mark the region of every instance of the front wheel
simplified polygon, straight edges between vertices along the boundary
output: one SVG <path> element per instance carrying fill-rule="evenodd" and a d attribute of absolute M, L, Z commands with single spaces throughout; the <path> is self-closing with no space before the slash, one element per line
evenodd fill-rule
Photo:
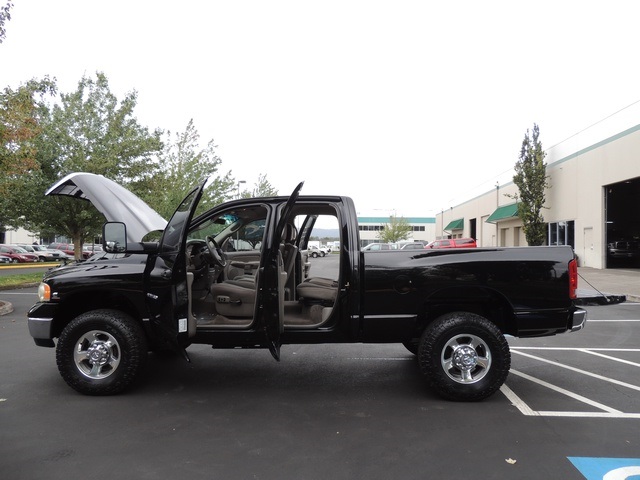
<path fill-rule="evenodd" d="M 421 337 L 418 353 L 418 359 L 422 372 L 430 386 L 441 396 L 447 399 L 457 401 L 477 401 L 488 397 L 497 391 L 505 381 L 509 372 L 511 359 L 508 343 L 498 328 L 484 317 L 466 312 L 454 312 L 442 316 L 429 325 Z"/>
<path fill-rule="evenodd" d="M 66 326 L 60 335 L 56 350 L 56 360 L 59 371 L 66 383 L 78 392 L 88 395 L 113 395 L 121 392 L 131 385 L 143 369 L 147 355 L 147 344 L 141 326 L 128 315 L 115 310 L 95 310 L 83 314 L 77 317 Z"/>

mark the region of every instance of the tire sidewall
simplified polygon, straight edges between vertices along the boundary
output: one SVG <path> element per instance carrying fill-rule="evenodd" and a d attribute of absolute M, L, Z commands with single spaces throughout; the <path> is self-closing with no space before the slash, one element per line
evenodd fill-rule
<path fill-rule="evenodd" d="M 421 370 L 431 388 L 444 398 L 456 401 L 477 401 L 486 398 L 499 389 L 507 378 L 510 367 L 510 355 L 508 343 L 498 328 L 488 320 L 481 316 L 467 312 L 454 312 L 438 318 L 427 327 L 421 338 L 418 351 L 418 359 Z M 476 382 L 463 384 L 451 379 L 442 367 L 441 356 L 446 344 L 457 335 L 473 335 L 482 339 L 489 349 L 491 356 L 491 364 L 485 376 Z"/>
<path fill-rule="evenodd" d="M 112 395 L 122 392 L 136 380 L 143 368 L 147 358 L 147 343 L 141 327 L 132 317 L 120 311 L 104 309 L 87 312 L 77 317 L 66 326 L 59 337 L 56 349 L 56 362 L 60 373 L 66 383 L 78 392 L 89 395 Z M 94 330 L 102 331 L 112 336 L 118 343 L 120 351 L 120 363 L 109 376 L 101 379 L 95 379 L 87 377 L 80 371 L 74 360 L 74 350 L 79 339 L 85 334 Z"/>

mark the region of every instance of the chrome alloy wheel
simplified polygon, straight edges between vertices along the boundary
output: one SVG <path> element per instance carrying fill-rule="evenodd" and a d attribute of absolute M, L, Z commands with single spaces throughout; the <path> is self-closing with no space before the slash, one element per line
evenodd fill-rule
<path fill-rule="evenodd" d="M 74 362 L 79 371 L 85 376 L 92 379 L 102 379 L 107 377 L 115 371 L 120 363 L 121 355 L 120 347 L 117 341 L 113 336 L 106 332 L 98 330 L 93 330 L 83 334 L 78 340 L 74 352 Z"/>
<path fill-rule="evenodd" d="M 478 336 L 467 334 L 461 334 L 452 338 L 444 345 L 441 355 L 441 365 L 448 377 L 458 383 L 465 384 L 475 383 L 482 379 L 490 370 L 492 360 L 490 351 L 486 343 Z"/>

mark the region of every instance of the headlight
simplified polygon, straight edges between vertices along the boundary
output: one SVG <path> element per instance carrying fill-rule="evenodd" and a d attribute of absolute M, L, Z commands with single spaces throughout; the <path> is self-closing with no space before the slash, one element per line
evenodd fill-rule
<path fill-rule="evenodd" d="M 38 297 L 40 302 L 45 302 L 50 301 L 51 297 L 51 290 L 49 285 L 48 284 L 43 282 L 39 284 L 38 291 Z"/>

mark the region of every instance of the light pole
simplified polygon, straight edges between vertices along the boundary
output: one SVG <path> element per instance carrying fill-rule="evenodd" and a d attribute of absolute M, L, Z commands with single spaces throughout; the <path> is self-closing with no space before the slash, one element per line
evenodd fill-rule
<path fill-rule="evenodd" d="M 243 180 L 241 180 L 237 182 L 237 199 L 241 198 L 240 197 L 240 184 L 244 184 L 247 182 Z"/>

